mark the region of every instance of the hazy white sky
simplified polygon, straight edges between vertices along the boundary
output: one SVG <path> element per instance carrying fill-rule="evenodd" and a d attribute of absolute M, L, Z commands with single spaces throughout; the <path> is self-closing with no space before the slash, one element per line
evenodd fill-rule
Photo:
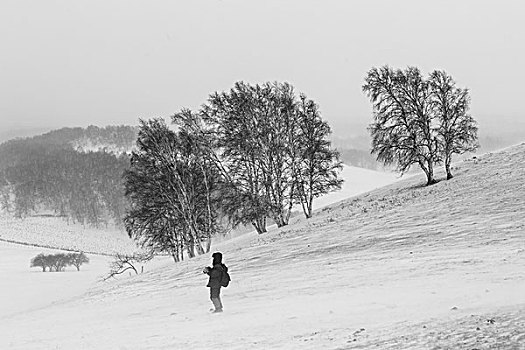
<path fill-rule="evenodd" d="M 324 117 L 335 125 L 370 122 L 371 113 L 370 103 L 361 91 L 364 76 L 371 67 L 388 64 L 394 67 L 418 66 L 426 73 L 434 69 L 443 69 L 450 73 L 460 85 L 471 89 L 473 115 L 483 120 L 504 115 L 506 121 L 525 118 L 522 108 L 525 76 L 525 1 L 483 1 L 479 0 L 429 1 L 344 1 L 209 0 L 165 1 L 103 1 L 0 0 L 0 129 L 30 126 L 75 126 L 121 124 L 136 124 L 139 117 L 169 116 L 183 107 L 198 108 L 211 92 L 229 89 L 235 81 L 244 80 L 253 83 L 268 81 L 288 81 L 319 104 Z"/>

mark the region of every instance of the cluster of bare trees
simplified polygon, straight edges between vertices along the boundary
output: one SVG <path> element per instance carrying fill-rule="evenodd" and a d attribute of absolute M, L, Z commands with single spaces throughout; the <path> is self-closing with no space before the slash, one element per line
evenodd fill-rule
<path fill-rule="evenodd" d="M 434 165 L 444 163 L 448 179 L 452 178 L 451 165 L 452 155 L 473 151 L 478 147 L 477 138 L 477 124 L 469 112 L 470 97 L 468 89 L 459 88 L 451 76 L 443 71 L 434 71 L 425 79 L 417 67 L 409 67 L 404 70 L 395 70 L 388 66 L 373 68 L 368 72 L 363 89 L 373 104 L 374 121 L 369 128 L 372 139 L 372 153 L 376 155 L 378 160 L 388 165 L 395 164 L 401 172 L 407 171 L 413 164 L 417 164 L 425 172 L 428 185 L 434 183 Z"/>
<path fill-rule="evenodd" d="M 280 227 L 288 224 L 292 207 L 296 204 L 301 205 L 306 218 L 312 217 L 312 200 L 321 195 L 340 188 L 343 181 L 336 176 L 341 167 L 338 152 L 331 148 L 328 139 L 331 130 L 329 126 L 321 117 L 317 104 L 302 94 L 297 97 L 292 86 L 286 83 L 268 83 L 261 85 L 254 85 L 238 82 L 230 91 L 211 95 L 201 114 L 214 138 L 214 145 L 221 163 L 220 167 L 233 191 L 227 191 L 222 206 L 235 223 L 252 224 L 260 234 L 266 231 L 266 218 L 270 218 Z"/>
<path fill-rule="evenodd" d="M 126 194 L 131 206 L 124 220 L 128 234 L 144 247 L 157 252 L 168 252 L 178 262 L 185 252 L 189 257 L 209 251 L 212 236 L 222 230 L 225 222 L 232 227 L 242 224 L 252 224 L 259 234 L 265 232 L 267 219 L 273 220 L 279 227 L 287 225 L 293 205 L 299 205 L 308 219 L 312 214 L 312 202 L 318 196 L 340 188 L 342 180 L 337 177 L 341 166 L 338 152 L 332 149 L 328 137 L 331 131 L 329 125 L 322 119 L 317 105 L 302 94 L 297 97 L 292 86 L 285 83 L 269 83 L 253 85 L 238 81 L 230 91 L 212 94 L 199 111 L 183 110 L 172 117 L 172 127 L 166 125 L 163 119 L 141 121 L 136 150 L 132 155 L 130 168 L 125 175 Z"/>
<path fill-rule="evenodd" d="M 80 266 L 86 263 L 89 263 L 89 258 L 82 252 L 78 253 L 70 253 L 66 254 L 62 253 L 54 254 L 47 255 L 42 253 L 38 255 L 31 259 L 30 263 L 30 267 L 41 267 L 43 272 L 49 271 L 49 272 L 53 271 L 57 272 L 64 271 L 65 267 L 70 266 L 75 266 L 78 272 L 80 270 Z"/>

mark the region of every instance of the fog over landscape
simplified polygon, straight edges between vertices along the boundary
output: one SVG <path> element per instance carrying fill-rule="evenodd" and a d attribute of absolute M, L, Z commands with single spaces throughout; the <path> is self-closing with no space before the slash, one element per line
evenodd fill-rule
<path fill-rule="evenodd" d="M 525 58 L 525 46 L 521 36 L 525 29 L 521 16 L 525 5 L 520 1 L 505 1 L 504 5 L 489 1 L 369 1 L 362 3 L 343 1 L 243 1 L 239 0 L 178 2 L 108 1 L 73 2 L 61 1 L 2 1 L 0 15 L 1 71 L 0 88 L 0 139 L 65 127 L 96 125 L 136 125 L 139 118 L 168 117 L 183 107 L 198 108 L 212 92 L 229 90 L 235 82 L 241 80 L 253 83 L 269 81 L 287 81 L 318 103 L 323 116 L 333 127 L 335 134 L 341 137 L 366 134 L 364 129 L 371 119 L 371 107 L 361 90 L 365 74 L 371 67 L 387 64 L 396 68 L 418 66 L 425 75 L 435 69 L 444 69 L 455 78 L 459 86 L 470 88 L 472 100 L 471 112 L 479 123 L 481 136 L 525 134 L 521 89 L 525 74 L 519 67 Z"/>
<path fill-rule="evenodd" d="M 523 109 L 525 1 L 451 0 L 325 0 L 153 0 L 0 0 L 0 349 L 20 350 L 103 349 L 228 349 L 525 350 L 525 113 Z"/>

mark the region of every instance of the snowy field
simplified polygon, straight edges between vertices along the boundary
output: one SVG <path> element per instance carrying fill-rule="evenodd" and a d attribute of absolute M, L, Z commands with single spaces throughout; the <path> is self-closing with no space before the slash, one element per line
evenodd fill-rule
<path fill-rule="evenodd" d="M 209 314 L 210 302 L 202 267 L 210 263 L 209 255 L 175 264 L 166 259 L 142 274 L 113 281 L 91 283 L 96 273 L 104 271 L 104 261 L 96 259 L 81 272 L 38 273 L 29 269 L 27 256 L 42 251 L 31 247 L 23 257 L 4 244 L 0 247 L 11 259 L 0 267 L 16 272 L 17 276 L 2 277 L 2 290 L 17 283 L 28 289 L 51 283 L 42 278 L 55 278 L 57 294 L 63 291 L 62 298 L 53 300 L 53 305 L 23 306 L 18 311 L 0 314 L 0 349 L 464 349 L 525 349 L 525 148 L 524 144 L 497 153 L 489 154 L 456 165 L 454 179 L 423 188 L 424 176 L 417 176 L 323 208 L 311 220 L 295 219 L 292 225 L 260 236 L 251 234 L 218 244 L 234 280 L 223 292 L 224 314 Z M 75 292 L 66 292 L 65 286 L 81 275 L 86 278 Z M 16 303 L 17 296 L 1 294 L 3 303 Z"/>
<path fill-rule="evenodd" d="M 68 223 L 62 219 L 48 216 L 29 217 L 23 220 L 17 219 L 5 214 L 0 213 L 0 241 L 9 242 L 15 242 L 27 245 L 70 250 L 81 251 L 88 253 L 106 254 L 110 255 L 116 252 L 124 252 L 129 253 L 135 251 L 136 247 L 128 237 L 124 230 L 114 229 L 98 230 L 77 224 Z"/>
<path fill-rule="evenodd" d="M 62 251 L 19 245 L 0 241 L 0 250 L 1 254 L 0 267 L 2 274 L 0 292 L 0 317 L 17 313 L 23 313 L 35 309 L 47 306 L 65 299 L 77 297 L 83 293 L 99 280 L 108 267 L 110 257 L 87 254 L 90 260 L 89 264 L 83 264 L 78 272 L 74 266 L 66 267 L 65 272 L 50 272 L 42 273 L 42 268 L 29 268 L 30 260 L 40 253 L 49 254 L 55 254 Z"/>
<path fill-rule="evenodd" d="M 318 209 L 353 196 L 393 183 L 401 179 L 398 173 L 373 171 L 368 169 L 344 165 L 341 173 L 341 177 L 346 180 L 341 189 L 341 190 L 334 192 L 328 194 L 315 200 L 313 204 L 314 209 Z"/>

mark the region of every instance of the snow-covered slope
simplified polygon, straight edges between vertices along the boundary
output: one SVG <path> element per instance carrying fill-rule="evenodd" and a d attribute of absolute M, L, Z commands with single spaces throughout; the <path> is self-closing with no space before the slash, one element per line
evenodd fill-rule
<path fill-rule="evenodd" d="M 90 261 L 82 266 L 78 273 L 75 267 L 69 267 L 62 273 L 42 273 L 40 268 L 29 269 L 30 259 L 41 253 L 52 254 L 59 252 L 55 249 L 49 249 L 37 247 L 25 246 L 0 241 L 0 269 L 2 273 L 0 289 L 0 317 L 40 308 L 81 295 L 95 283 L 100 280 L 101 272 L 107 269 L 110 257 L 88 254 Z M 5 346 L 0 346 L 4 350 Z"/>
<path fill-rule="evenodd" d="M 398 181 L 400 177 L 398 174 L 390 172 L 381 172 L 353 166 L 344 165 L 340 175 L 344 181 L 341 190 L 330 193 L 316 199 L 313 202 L 314 209 L 318 209 L 353 196 L 364 193 L 369 191 Z"/>
<path fill-rule="evenodd" d="M 14 218 L 10 215 L 0 213 L 0 241 L 15 242 L 30 246 L 36 246 L 68 250 L 73 250 L 99 254 L 111 255 L 117 252 L 124 253 L 128 253 L 138 250 L 124 230 L 115 228 L 101 229 L 92 228 L 78 224 L 68 223 L 62 218 L 50 216 L 38 216 L 28 217 L 23 220 Z"/>
<path fill-rule="evenodd" d="M 525 349 L 525 216 L 525 143 L 498 153 L 489 154 L 456 165 L 454 179 L 424 188 L 422 176 L 412 177 L 357 197 L 323 208 L 310 220 L 297 219 L 293 225 L 248 239 L 222 242 L 220 246 L 233 279 L 229 287 L 223 290 L 224 314 L 210 314 L 206 278 L 199 271 L 209 263 L 210 256 L 202 256 L 177 264 L 166 261 L 160 267 L 129 278 L 97 284 L 86 294 L 57 302 L 49 307 L 0 317 L 0 348 L 19 349 L 372 349 Z"/>

